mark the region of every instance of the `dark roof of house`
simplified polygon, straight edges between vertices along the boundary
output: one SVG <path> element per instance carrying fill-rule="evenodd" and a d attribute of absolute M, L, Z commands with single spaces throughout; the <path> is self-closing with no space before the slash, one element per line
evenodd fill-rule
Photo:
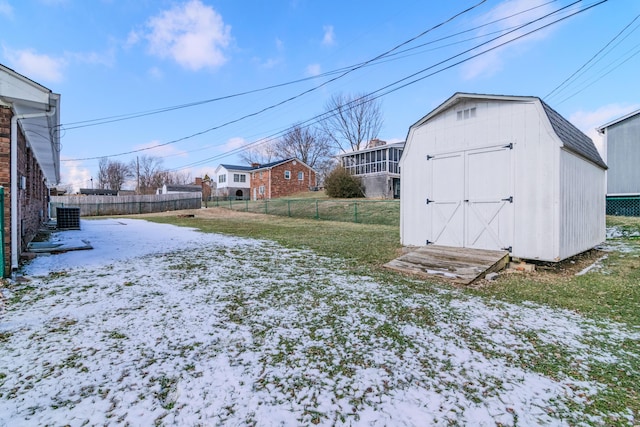
<path fill-rule="evenodd" d="M 227 164 L 223 164 L 219 165 L 221 166 L 228 170 L 232 170 L 249 171 L 255 169 L 254 167 L 250 166 L 231 165 Z"/>
<path fill-rule="evenodd" d="M 592 140 L 538 97 L 532 96 L 521 96 L 495 95 L 457 92 L 425 116 L 412 125 L 411 128 L 420 126 L 442 111 L 451 107 L 463 99 L 488 99 L 512 101 L 529 101 L 540 102 L 549 120 L 554 131 L 566 148 L 584 158 L 605 169 L 608 169 L 606 165 L 599 154 Z"/>
<path fill-rule="evenodd" d="M 201 192 L 203 188 L 199 185 L 166 185 L 166 190 L 168 191 L 191 192 Z"/>
<path fill-rule="evenodd" d="M 296 160 L 293 158 L 287 158 L 289 159 L 280 160 L 272 162 L 266 164 L 262 164 L 252 168 L 252 170 L 267 169 L 269 169 L 278 165 L 288 162 L 292 160 Z"/>
<path fill-rule="evenodd" d="M 566 148 L 602 167 L 606 169 L 607 166 L 602 159 L 591 139 L 548 105 L 544 101 L 540 100 L 555 132 L 562 141 Z"/>
<path fill-rule="evenodd" d="M 100 195 L 115 196 L 119 195 L 117 190 L 103 189 L 84 189 L 82 188 L 78 191 L 83 195 Z"/>

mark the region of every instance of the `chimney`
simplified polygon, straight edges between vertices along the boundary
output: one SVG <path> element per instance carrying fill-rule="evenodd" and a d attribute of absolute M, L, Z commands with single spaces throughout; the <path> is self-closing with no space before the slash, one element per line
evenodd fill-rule
<path fill-rule="evenodd" d="M 251 163 L 251 167 L 253 168 L 257 168 L 260 167 L 260 163 Z"/>
<path fill-rule="evenodd" d="M 202 178 L 198 177 L 196 177 L 195 180 L 195 185 L 203 186 L 202 185 Z"/>

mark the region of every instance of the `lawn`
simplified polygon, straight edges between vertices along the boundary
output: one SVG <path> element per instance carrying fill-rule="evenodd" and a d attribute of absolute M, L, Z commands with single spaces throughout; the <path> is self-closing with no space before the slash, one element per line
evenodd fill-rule
<path fill-rule="evenodd" d="M 83 221 L 83 230 L 60 233 L 55 239 L 89 239 L 96 249 L 35 259 L 22 270 L 29 280 L 10 284 L 3 291 L 5 306 L 0 329 L 0 425 L 81 425 L 86 424 L 211 425 L 637 425 L 639 418 L 640 329 L 632 309 L 637 300 L 618 305 L 605 289 L 614 271 L 620 292 L 633 286 L 633 266 L 638 254 L 635 244 L 638 222 L 615 223 L 606 258 L 582 277 L 550 270 L 536 274 L 506 274 L 473 290 L 402 276 L 382 269 L 381 264 L 399 254 L 398 227 L 297 219 L 202 208 L 193 219 L 169 213 L 142 221 L 130 219 Z M 554 274 L 560 276 L 562 290 L 543 297 L 531 289 L 553 289 Z"/>
<path fill-rule="evenodd" d="M 587 258 L 596 258 L 595 269 L 580 276 L 572 265 L 577 260 L 567 260 L 558 266 L 540 265 L 536 273 L 503 273 L 497 281 L 461 291 L 468 294 L 524 306 L 534 303 L 553 308 L 569 310 L 598 322 L 618 322 L 634 331 L 640 331 L 640 218 L 608 217 L 607 224 L 610 237 L 597 253 Z M 208 232 L 219 232 L 242 236 L 272 239 L 289 248 L 309 248 L 318 253 L 347 260 L 351 268 L 362 274 L 368 274 L 385 283 L 419 295 L 432 293 L 430 284 L 408 280 L 401 276 L 383 271 L 381 265 L 397 256 L 401 249 L 397 226 L 367 225 L 280 218 L 263 215 L 213 216 L 190 219 L 166 217 L 151 220 L 195 227 Z M 636 415 L 640 412 L 640 398 L 637 384 L 640 384 L 640 366 L 636 358 L 640 351 L 640 342 L 636 340 L 623 340 L 618 350 L 624 360 L 627 354 L 634 355 L 626 361 L 632 369 L 612 368 L 610 364 L 595 364 L 592 368 L 593 377 L 609 387 L 594 400 L 595 406 L 611 409 L 627 406 L 631 407 Z M 574 362 L 559 348 L 538 343 L 535 336 L 530 343 L 540 354 L 534 361 L 528 360 L 532 368 L 547 375 L 557 375 L 572 368 Z"/>

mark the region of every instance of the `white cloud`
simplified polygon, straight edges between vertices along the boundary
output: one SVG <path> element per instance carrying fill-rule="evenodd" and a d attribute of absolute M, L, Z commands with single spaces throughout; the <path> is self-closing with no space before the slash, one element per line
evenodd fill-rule
<path fill-rule="evenodd" d="M 71 59 L 78 63 L 84 63 L 92 65 L 101 65 L 111 67 L 115 64 L 116 60 L 116 52 L 115 48 L 111 48 L 103 52 L 83 52 L 79 53 L 75 52 L 67 52 L 65 55 L 66 58 Z"/>
<path fill-rule="evenodd" d="M 214 69 L 223 65 L 227 60 L 224 51 L 229 45 L 232 39 L 230 33 L 231 27 L 223 23 L 222 18 L 212 7 L 206 6 L 199 0 L 191 0 L 186 3 L 163 12 L 159 15 L 150 19 L 148 25 L 150 32 L 145 36 L 149 43 L 149 49 L 151 53 L 160 57 L 173 59 L 184 68 L 195 71 L 205 68 Z"/>
<path fill-rule="evenodd" d="M 56 58 L 48 55 L 36 53 L 33 49 L 17 50 L 13 50 L 3 46 L 4 55 L 13 68 L 20 73 L 36 81 L 59 82 L 63 80 L 63 72 L 68 62 L 63 58 Z"/>
<path fill-rule="evenodd" d="M 334 27 L 331 25 L 325 25 L 324 27 L 323 25 L 324 34 L 322 42 L 322 45 L 326 46 L 330 46 L 334 44 L 335 42 L 335 38 Z"/>
<path fill-rule="evenodd" d="M 595 129 L 609 122 L 625 115 L 640 108 L 640 104 L 609 104 L 599 108 L 594 111 L 578 111 L 570 115 L 569 120 L 572 123 L 586 134 L 593 140 L 601 155 L 603 155 L 603 145 L 602 136 Z"/>
<path fill-rule="evenodd" d="M 81 188 L 90 188 L 92 175 L 88 169 L 82 165 L 82 162 L 78 161 L 63 161 L 61 164 L 61 183 L 71 187 L 73 192 L 77 192 Z"/>
<path fill-rule="evenodd" d="M 0 0 L 0 16 L 3 16 L 7 18 L 11 19 L 14 17 L 13 8 L 6 0 Z"/>
<path fill-rule="evenodd" d="M 228 139 L 221 149 L 222 152 L 226 152 L 234 150 L 242 147 L 248 143 L 244 138 L 240 137 L 235 137 Z"/>
<path fill-rule="evenodd" d="M 320 64 L 311 64 L 306 67 L 305 74 L 309 76 L 316 76 L 320 74 L 321 74 L 321 68 Z"/>
<path fill-rule="evenodd" d="M 483 28 L 477 35 L 487 35 L 486 41 L 498 36 L 499 34 L 487 34 L 499 31 L 505 33 L 532 20 L 547 14 L 554 10 L 550 2 L 540 5 L 539 0 L 506 0 L 501 3 L 477 19 L 476 23 L 480 25 L 510 16 L 510 17 Z M 483 76 L 490 76 L 498 72 L 503 68 L 505 61 L 525 53 L 530 43 L 535 40 L 541 40 L 549 36 L 553 30 L 546 29 L 527 36 L 517 41 L 482 55 L 465 64 L 462 69 L 463 78 L 469 80 Z M 498 45 L 532 30 L 533 26 L 528 26 L 521 30 L 513 32 L 508 35 L 482 47 L 476 53 Z M 537 23 L 535 28 L 549 22 L 544 20 Z M 525 14 L 520 12 L 536 7 Z"/>
<path fill-rule="evenodd" d="M 142 37 L 139 31 L 131 30 L 127 36 L 127 39 L 124 44 L 124 48 L 126 49 L 130 48 L 139 43 Z"/>

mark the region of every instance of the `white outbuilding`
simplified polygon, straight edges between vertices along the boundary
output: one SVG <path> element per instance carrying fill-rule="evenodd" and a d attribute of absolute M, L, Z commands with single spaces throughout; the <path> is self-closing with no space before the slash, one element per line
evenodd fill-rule
<path fill-rule="evenodd" d="M 512 257 L 532 260 L 559 261 L 592 248 L 605 240 L 605 172 L 607 168 L 591 139 L 537 97 L 457 93 L 410 127 L 400 164 L 401 172 L 401 243 L 406 246 L 440 245 L 445 246 L 509 251 Z"/>

